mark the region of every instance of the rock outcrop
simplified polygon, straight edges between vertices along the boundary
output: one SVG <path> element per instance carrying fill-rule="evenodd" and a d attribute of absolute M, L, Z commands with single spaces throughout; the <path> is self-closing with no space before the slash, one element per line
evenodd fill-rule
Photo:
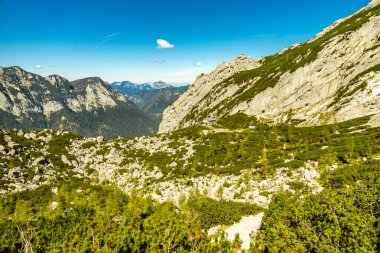
<path fill-rule="evenodd" d="M 380 113 L 380 9 L 379 0 L 371 3 L 351 16 L 340 20 L 324 30 L 311 40 L 305 43 L 295 45 L 282 51 L 277 54 L 258 60 L 241 57 L 220 66 L 209 75 L 201 75 L 179 99 L 165 111 L 159 132 L 166 132 L 196 124 L 200 121 L 211 115 L 216 118 L 241 112 L 261 118 L 270 119 L 279 122 L 291 119 L 303 119 L 305 125 L 313 125 L 338 122 L 367 115 Z"/>

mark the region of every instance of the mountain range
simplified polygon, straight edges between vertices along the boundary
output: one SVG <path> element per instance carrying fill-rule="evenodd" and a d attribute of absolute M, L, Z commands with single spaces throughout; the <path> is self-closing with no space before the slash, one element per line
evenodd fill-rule
<path fill-rule="evenodd" d="M 153 133 L 157 127 L 157 123 L 119 92 L 111 88 L 108 83 L 96 77 L 86 78 L 70 82 L 65 78 L 55 75 L 44 77 L 28 72 L 18 67 L 11 67 L 7 68 L 0 68 L 0 128 L 37 129 L 49 128 L 56 130 L 65 130 L 87 136 L 103 135 L 108 138 L 120 136 L 135 136 Z"/>
<path fill-rule="evenodd" d="M 126 97 L 154 119 L 155 119 L 158 125 L 161 120 L 163 112 L 167 107 L 177 100 L 179 96 L 187 90 L 188 86 L 184 86 L 176 87 L 161 81 L 150 83 L 136 84 L 129 81 L 124 81 L 120 82 L 115 82 L 111 84 L 113 88 L 123 93 Z"/>

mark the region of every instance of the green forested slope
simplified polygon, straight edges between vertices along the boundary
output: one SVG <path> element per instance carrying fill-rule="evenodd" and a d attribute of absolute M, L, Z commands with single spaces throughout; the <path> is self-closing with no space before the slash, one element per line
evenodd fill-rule
<path fill-rule="evenodd" d="M 380 161 L 375 161 L 352 166 L 345 166 L 331 173 L 326 173 L 323 179 L 325 188 L 319 195 L 309 195 L 302 199 L 297 195 L 283 193 L 277 196 L 269 207 L 263 223 L 265 230 L 259 233 L 253 252 L 380 252 Z"/>

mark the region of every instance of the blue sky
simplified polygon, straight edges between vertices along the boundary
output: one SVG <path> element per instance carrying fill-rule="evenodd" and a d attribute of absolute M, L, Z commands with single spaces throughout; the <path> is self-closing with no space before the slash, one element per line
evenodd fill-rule
<path fill-rule="evenodd" d="M 370 2 L 369 0 L 321 0 L 317 1 L 295 0 L 149 0 L 26 0 L 0 0 L 0 66 L 12 66 L 17 65 L 29 71 L 43 75 L 58 74 L 71 80 L 91 76 L 98 76 L 109 82 L 125 80 L 140 82 L 161 80 L 176 84 L 192 82 L 199 73 L 212 71 L 219 63 L 233 59 L 242 53 L 255 58 L 275 53 L 285 47 L 311 38 L 322 29 L 338 19 L 349 15 Z M 175 47 L 164 49 L 157 48 L 157 39 L 165 40 Z"/>

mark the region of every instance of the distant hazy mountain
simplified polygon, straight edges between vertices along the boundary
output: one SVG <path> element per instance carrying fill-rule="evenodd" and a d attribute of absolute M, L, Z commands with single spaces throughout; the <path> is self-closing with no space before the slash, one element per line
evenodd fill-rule
<path fill-rule="evenodd" d="M 173 86 L 166 83 L 162 81 L 156 81 L 158 82 L 150 83 L 146 83 L 155 89 L 171 88 L 173 87 Z"/>
<path fill-rule="evenodd" d="M 129 81 L 123 81 L 121 82 L 115 82 L 110 85 L 115 89 L 118 90 L 124 94 L 127 98 L 159 122 L 161 121 L 163 111 L 170 105 L 177 100 L 179 96 L 187 90 L 188 86 L 175 87 L 162 81 L 155 82 L 153 83 L 135 84 Z"/>
<path fill-rule="evenodd" d="M 141 91 L 147 91 L 155 89 L 171 88 L 173 86 L 162 81 L 159 81 L 151 83 L 136 84 L 129 81 L 123 81 L 121 82 L 115 82 L 111 84 L 112 87 L 117 90 L 121 91 L 122 93 L 127 95 L 140 92 Z"/>
<path fill-rule="evenodd" d="M 123 94 L 136 93 L 137 93 L 144 90 L 152 90 L 153 88 L 152 86 L 146 83 L 144 84 L 135 84 L 129 81 L 123 81 L 121 82 L 115 82 L 111 84 L 112 87 L 117 90 L 123 93 Z"/>
<path fill-rule="evenodd" d="M 81 135 L 92 136 L 103 135 L 109 138 L 117 136 L 132 136 L 149 134 L 156 130 L 157 123 L 119 92 L 111 88 L 108 83 L 96 77 L 87 78 L 71 82 L 64 78 L 56 75 L 44 77 L 25 71 L 18 67 L 0 68 L 0 128 L 40 129 L 47 128 L 58 130 L 67 130 Z"/>

